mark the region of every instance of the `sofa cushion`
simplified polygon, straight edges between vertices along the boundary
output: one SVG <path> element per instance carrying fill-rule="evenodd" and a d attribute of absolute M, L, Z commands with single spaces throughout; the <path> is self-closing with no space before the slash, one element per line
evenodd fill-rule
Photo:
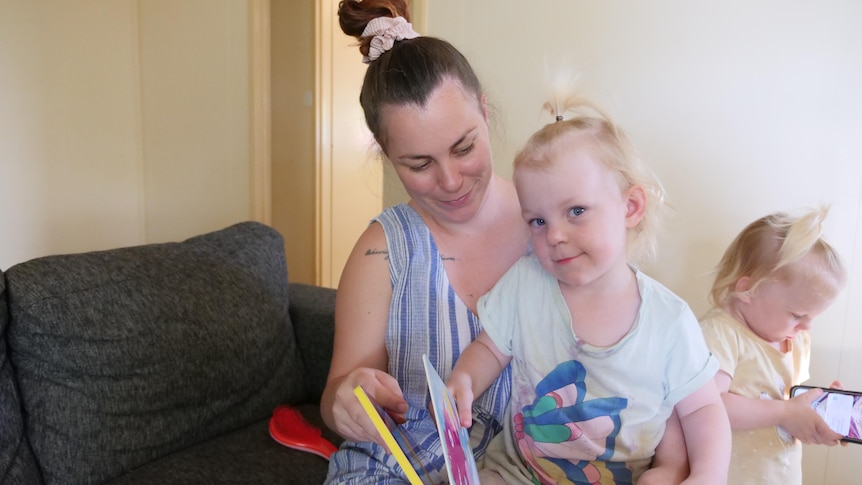
<path fill-rule="evenodd" d="M 282 238 L 275 230 L 259 223 L 247 222 L 178 243 L 155 244 L 97 252 L 40 258 L 11 267 L 7 273 L 10 308 L 9 351 L 17 372 L 26 416 L 26 428 L 37 460 L 47 483 L 91 483 L 110 479 L 154 459 L 267 418 L 277 404 L 303 402 L 306 388 L 288 311 L 288 285 Z"/>
<path fill-rule="evenodd" d="M 220 484 L 319 484 L 324 482 L 328 467 L 328 461 L 316 455 L 283 446 L 271 438 L 268 431 L 268 420 L 263 420 L 248 427 L 185 449 L 143 466 L 109 482 L 110 485 L 144 485 L 157 484 L 161 485 Z M 302 405 L 297 407 L 309 422 L 321 427 L 324 436 L 335 443 L 341 443 L 341 438 L 323 426 L 317 405 Z"/>
<path fill-rule="evenodd" d="M 19 395 L 11 362 L 8 356 L 6 340 L 6 332 L 8 325 L 8 315 L 5 292 L 5 277 L 0 270 L 0 438 L 0 484 L 15 484 L 38 483 L 42 480 L 24 431 L 24 422 Z"/>
<path fill-rule="evenodd" d="M 325 387 L 332 357 L 334 334 L 334 314 L 336 290 L 334 289 L 300 283 L 290 283 L 291 302 L 290 307 L 290 315 L 306 374 L 307 393 L 310 402 L 318 403 Z"/>

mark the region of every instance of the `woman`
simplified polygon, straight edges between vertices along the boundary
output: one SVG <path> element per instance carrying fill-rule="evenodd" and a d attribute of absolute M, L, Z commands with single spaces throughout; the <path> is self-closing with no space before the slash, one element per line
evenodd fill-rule
<path fill-rule="evenodd" d="M 384 210 L 359 238 L 345 266 L 337 292 L 334 352 L 328 379 L 320 406 L 325 423 L 348 440 L 331 459 L 327 483 L 406 483 L 405 475 L 392 457 L 352 391 L 359 384 L 372 399 L 399 418 L 417 453 L 413 461 L 433 484 L 447 479 L 436 428 L 427 410 L 428 394 L 422 357 L 425 353 L 445 381 L 461 352 L 481 331 L 475 304 L 516 260 L 527 253 L 529 236 L 513 184 L 494 173 L 489 140 L 487 101 L 474 71 L 462 54 L 445 40 L 420 36 L 412 30 L 405 0 L 341 0 L 338 13 L 343 32 L 360 40 L 360 50 L 368 67 L 359 97 L 368 127 L 405 188 L 410 201 Z M 474 423 L 469 432 L 475 458 L 480 461 L 490 440 L 500 429 L 510 390 L 509 373 L 505 372 L 473 405 Z"/>
<path fill-rule="evenodd" d="M 425 353 L 445 380 L 460 353 L 480 332 L 475 303 L 527 249 L 528 234 L 512 183 L 494 173 L 490 150 L 487 103 L 479 82 L 469 63 L 452 45 L 440 39 L 417 36 L 408 23 L 407 5 L 402 1 L 341 1 L 339 15 L 343 31 L 360 39 L 360 50 L 369 64 L 360 97 L 370 131 L 395 170 L 410 199 L 408 203 L 384 210 L 359 238 L 344 268 L 337 295 L 334 356 L 320 409 L 328 426 L 352 442 L 332 457 L 329 479 L 340 483 L 356 481 L 379 484 L 388 478 L 403 482 L 403 475 L 381 445 L 382 441 L 352 392 L 360 384 L 374 400 L 406 421 L 403 426 L 415 442 L 425 468 L 436 482 L 446 474 L 435 427 L 425 407 L 428 397 L 422 357 Z M 469 432 L 476 456 L 481 457 L 491 437 L 499 431 L 510 387 L 506 374 L 475 405 L 476 422 Z"/>

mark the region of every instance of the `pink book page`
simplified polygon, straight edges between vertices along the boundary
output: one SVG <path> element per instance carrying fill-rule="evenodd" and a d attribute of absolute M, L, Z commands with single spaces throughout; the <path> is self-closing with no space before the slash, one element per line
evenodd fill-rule
<path fill-rule="evenodd" d="M 443 381 L 428 359 L 427 355 L 423 355 L 428 386 L 433 406 L 435 423 L 439 432 L 449 477 L 449 483 L 453 485 L 479 485 L 477 466 L 469 442 L 468 430 L 460 425 L 455 404 Z"/>

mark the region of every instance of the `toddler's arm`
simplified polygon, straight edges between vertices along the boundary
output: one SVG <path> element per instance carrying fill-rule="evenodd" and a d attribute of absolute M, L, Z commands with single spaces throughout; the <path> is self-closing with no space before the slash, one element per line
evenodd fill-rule
<path fill-rule="evenodd" d="M 483 330 L 478 337 L 468 346 L 460 356 L 447 382 L 447 387 L 451 393 L 457 405 L 461 425 L 467 427 L 472 426 L 472 404 L 475 396 L 483 393 L 502 372 L 511 360 L 511 356 L 504 355 Z"/>
<path fill-rule="evenodd" d="M 705 483 L 726 484 L 731 452 L 731 430 L 726 411 L 714 382 L 710 380 L 700 388 L 680 401 L 675 408 L 679 414 L 689 458 L 691 473 L 685 483 Z"/>
<path fill-rule="evenodd" d="M 644 472 L 637 481 L 637 485 L 674 485 L 679 484 L 689 475 L 688 459 L 685 441 L 678 414 L 674 411 L 668 420 L 664 434 L 656 449 L 651 468 Z"/>
<path fill-rule="evenodd" d="M 782 427 L 795 437 L 805 444 L 824 444 L 832 446 L 839 443 L 842 436 L 830 429 L 825 421 L 812 409 L 811 403 L 824 392 L 818 388 L 787 400 L 760 399 L 741 396 L 729 392 L 731 378 L 727 373 L 720 371 L 716 374 L 715 381 L 723 400 L 733 429 L 751 429 L 778 426 Z"/>

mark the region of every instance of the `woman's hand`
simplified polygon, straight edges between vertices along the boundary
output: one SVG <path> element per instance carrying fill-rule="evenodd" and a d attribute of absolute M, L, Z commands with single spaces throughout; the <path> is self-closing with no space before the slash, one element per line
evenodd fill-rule
<path fill-rule="evenodd" d="M 664 466 L 659 466 L 648 469 L 644 472 L 637 481 L 637 485 L 669 485 L 680 484 L 685 479 L 685 475 L 680 469 Z"/>
<path fill-rule="evenodd" d="M 669 418 L 662 438 L 657 446 L 651 467 L 642 474 L 636 485 L 671 485 L 680 484 L 689 474 L 688 457 L 685 440 L 678 414 L 675 409 Z"/>
<path fill-rule="evenodd" d="M 354 390 L 357 386 L 361 386 L 369 397 L 387 411 L 390 416 L 397 422 L 403 422 L 408 405 L 395 378 L 383 371 L 372 368 L 359 368 L 350 372 L 339 380 L 331 382 L 326 386 L 334 389 L 334 398 L 332 402 L 332 415 L 334 423 L 334 431 L 350 441 L 373 441 L 385 447 L 384 441 L 354 394 Z"/>

